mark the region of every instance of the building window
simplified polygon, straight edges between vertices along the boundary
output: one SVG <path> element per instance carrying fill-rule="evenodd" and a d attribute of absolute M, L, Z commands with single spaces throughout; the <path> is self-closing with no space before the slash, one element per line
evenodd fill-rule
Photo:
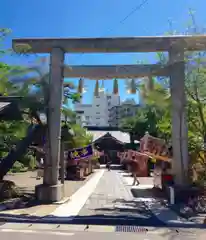
<path fill-rule="evenodd" d="M 89 116 L 85 116 L 85 119 L 88 120 L 89 120 Z"/>
<path fill-rule="evenodd" d="M 100 117 L 95 118 L 98 119 L 100 119 Z"/>
<path fill-rule="evenodd" d="M 96 107 L 99 107 L 100 105 L 101 104 L 97 104 Z"/>
<path fill-rule="evenodd" d="M 96 114 L 100 114 L 100 112 L 96 112 Z"/>
<path fill-rule="evenodd" d="M 111 96 L 107 96 L 107 100 L 110 100 L 111 98 Z"/>

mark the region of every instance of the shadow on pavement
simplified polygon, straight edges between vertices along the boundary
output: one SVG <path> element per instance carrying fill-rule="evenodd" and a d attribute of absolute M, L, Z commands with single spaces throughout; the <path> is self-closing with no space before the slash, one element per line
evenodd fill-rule
<path fill-rule="evenodd" d="M 0 223 L 4 222 L 5 223 L 9 222 L 18 223 L 33 223 L 66 224 L 72 224 L 93 225 L 114 225 L 114 226 L 118 225 L 145 226 L 159 227 L 163 227 L 167 226 L 163 223 L 159 221 L 153 222 L 147 220 L 149 219 L 146 218 L 130 217 L 127 215 L 123 215 L 119 216 L 98 214 L 86 216 L 80 216 L 60 217 L 52 216 L 41 217 L 31 216 L 24 214 L 19 215 L 5 214 L 0 214 Z"/>
<path fill-rule="evenodd" d="M 167 225 L 163 223 L 158 221 L 155 224 L 147 221 L 149 220 L 136 217 L 130 217 L 122 215 L 121 217 L 110 215 L 104 216 L 106 215 L 101 215 L 79 216 L 60 217 L 52 216 L 47 216 L 43 217 L 31 216 L 24 214 L 19 215 L 7 214 L 0 214 L 0 225 L 2 225 L 6 223 L 24 223 L 33 224 L 37 223 L 42 224 L 68 224 L 73 225 L 71 224 L 88 225 L 98 225 L 115 226 L 122 225 L 131 226 L 135 226 L 163 228 L 180 228 L 201 229 L 205 229 L 205 226 L 202 224 L 190 225 L 192 224 L 186 224 L 182 225 L 178 224 Z"/>
<path fill-rule="evenodd" d="M 164 193 L 160 190 L 152 188 L 145 189 L 137 188 L 133 188 L 132 187 L 131 192 L 135 199 L 136 198 L 149 198 L 153 199 L 151 198 L 162 199 L 166 199 L 166 197 Z"/>
<path fill-rule="evenodd" d="M 0 221 L 4 222 L 14 222 L 51 223 L 74 224 L 97 225 L 132 225 L 137 226 L 135 225 L 142 226 L 165 226 L 165 224 L 157 219 L 156 217 L 151 214 L 143 203 L 139 202 L 131 201 L 127 201 L 123 199 L 117 199 L 111 203 L 111 207 L 107 206 L 100 208 L 89 209 L 94 212 L 94 214 L 63 217 L 58 217 L 51 215 L 46 216 L 42 217 L 34 216 L 27 214 L 19 214 L 17 215 L 4 213 L 0 214 Z"/>
<path fill-rule="evenodd" d="M 131 201 L 127 201 L 123 199 L 117 199 L 111 203 L 111 207 L 107 206 L 100 208 L 95 208 L 91 210 L 95 213 L 89 215 L 85 215 L 62 217 L 58 217 L 51 215 L 46 216 L 42 217 L 34 216 L 27 214 L 19 214 L 17 215 L 8 213 L 4 213 L 0 214 L 0 222 L 11 222 L 32 223 L 36 223 L 71 224 L 97 225 L 117 225 L 150 226 L 156 226 L 161 227 L 166 225 L 159 220 L 149 212 L 147 208 L 140 202 Z M 27 205 L 28 208 L 38 204 L 38 202 L 34 201 L 30 202 L 30 206 Z"/>

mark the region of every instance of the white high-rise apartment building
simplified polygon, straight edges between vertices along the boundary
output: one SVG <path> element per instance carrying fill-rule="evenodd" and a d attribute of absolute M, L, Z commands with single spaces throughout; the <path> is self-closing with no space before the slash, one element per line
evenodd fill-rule
<path fill-rule="evenodd" d="M 98 96 L 94 96 L 93 99 L 92 104 L 85 104 L 79 103 L 75 104 L 74 108 L 76 113 L 77 113 L 77 122 L 83 126 L 109 126 L 109 110 L 114 106 L 119 106 L 120 104 L 120 96 L 118 95 L 106 93 L 104 91 L 100 91 Z"/>

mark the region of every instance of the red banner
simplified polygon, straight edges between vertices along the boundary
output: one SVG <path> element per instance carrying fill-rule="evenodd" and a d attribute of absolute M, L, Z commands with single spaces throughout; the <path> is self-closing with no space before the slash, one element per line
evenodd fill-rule
<path fill-rule="evenodd" d="M 132 150 L 127 150 L 129 151 L 122 152 L 118 152 L 117 155 L 120 159 L 121 164 L 124 161 L 129 161 L 133 159 L 133 160 L 137 160 L 137 161 L 144 158 L 147 159 L 150 157 L 146 154 L 136 151 Z"/>
<path fill-rule="evenodd" d="M 157 159 L 162 160 L 169 161 L 172 156 L 170 156 L 170 152 L 169 151 L 166 142 L 162 139 L 153 137 L 148 134 L 144 134 L 146 135 L 140 140 L 140 151 L 143 152 L 144 152 L 152 157 L 156 158 Z"/>

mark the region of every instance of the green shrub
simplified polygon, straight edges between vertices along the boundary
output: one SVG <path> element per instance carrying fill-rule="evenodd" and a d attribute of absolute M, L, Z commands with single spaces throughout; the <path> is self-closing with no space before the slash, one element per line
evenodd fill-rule
<path fill-rule="evenodd" d="M 15 172 L 13 173 L 17 172 L 21 172 L 22 170 L 22 169 L 26 168 L 24 166 L 24 164 L 20 163 L 22 162 L 16 161 L 13 166 L 11 170 L 11 172 Z"/>
<path fill-rule="evenodd" d="M 30 152 L 26 152 L 28 153 L 21 157 L 21 159 L 19 161 L 23 164 L 25 165 L 23 166 L 29 166 L 30 156 L 31 155 Z"/>
<path fill-rule="evenodd" d="M 29 155 L 28 157 L 29 161 L 29 165 L 28 166 L 30 170 L 32 170 L 36 169 L 37 165 L 36 163 L 36 159 L 33 155 Z"/>
<path fill-rule="evenodd" d="M 29 152 L 23 156 L 20 161 L 25 166 L 32 170 L 36 168 L 36 159 L 33 155 L 32 152 Z"/>
<path fill-rule="evenodd" d="M 0 158 L 3 158 L 7 156 L 8 154 L 8 152 L 1 151 L 0 154 Z"/>

